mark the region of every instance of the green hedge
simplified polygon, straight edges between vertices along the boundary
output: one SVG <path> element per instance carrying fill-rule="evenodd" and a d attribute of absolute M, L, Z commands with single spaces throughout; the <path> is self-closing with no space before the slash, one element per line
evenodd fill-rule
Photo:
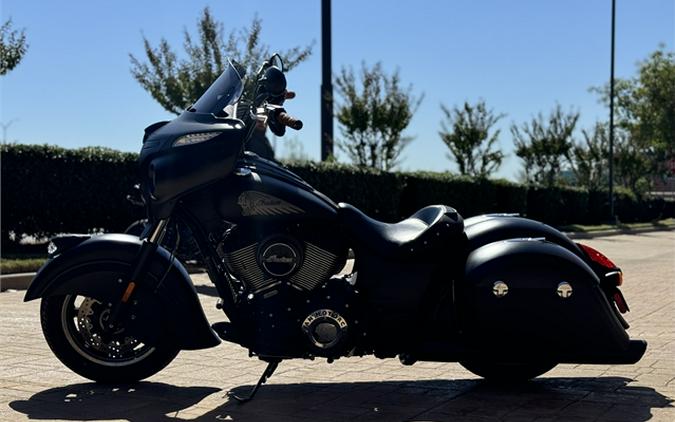
<path fill-rule="evenodd" d="M 406 188 L 403 194 L 403 204 L 401 216 L 409 215 L 421 207 L 430 204 L 447 204 L 453 206 L 465 217 L 492 212 L 526 213 L 527 188 L 502 180 L 490 180 L 476 181 L 466 177 L 462 177 L 445 173 L 417 172 L 406 175 Z"/>
<path fill-rule="evenodd" d="M 27 145 L 2 145 L 1 161 L 2 238 L 4 242 L 10 232 L 39 236 L 63 232 L 120 231 L 143 215 L 143 211 L 124 200 L 133 185 L 138 182 L 136 171 L 136 154 L 119 152 L 103 148 L 67 149 L 51 146 Z M 441 203 L 453 206 L 465 217 L 490 212 L 508 212 L 517 213 L 554 225 L 601 223 L 608 213 L 607 193 L 568 188 L 540 189 L 527 187 L 502 180 L 477 181 L 446 173 L 421 172 L 407 173 L 384 173 L 338 164 L 290 164 L 289 168 L 319 190 L 335 200 L 352 203 L 374 217 L 388 222 L 403 218 L 425 205 Z M 622 222 L 646 221 L 675 216 L 674 203 L 661 200 L 639 201 L 628 192 L 618 191 L 616 198 L 616 212 Z"/>
<path fill-rule="evenodd" d="M 122 231 L 133 221 L 143 215 L 142 210 L 131 205 L 125 198 L 136 181 L 136 154 L 120 152 L 102 148 L 86 148 L 74 150 L 42 145 L 3 145 L 1 158 L 1 187 L 2 215 L 1 228 L 4 241 L 9 231 L 30 235 L 41 236 L 65 232 L 84 232 L 102 229 L 108 231 Z"/>
<path fill-rule="evenodd" d="M 346 202 L 357 206 L 370 216 L 386 221 L 394 221 L 401 215 L 400 210 L 402 205 L 401 201 L 406 183 L 405 177 L 401 174 L 395 173 L 383 173 L 341 164 L 320 164 L 310 163 L 289 164 L 287 167 L 318 190 L 337 202 Z"/>

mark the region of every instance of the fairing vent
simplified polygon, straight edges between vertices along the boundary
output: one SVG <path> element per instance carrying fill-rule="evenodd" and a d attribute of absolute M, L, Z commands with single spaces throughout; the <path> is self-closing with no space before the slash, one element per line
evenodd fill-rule
<path fill-rule="evenodd" d="M 289 276 L 280 278 L 268 275 L 258 263 L 258 244 L 253 244 L 223 255 L 224 261 L 232 275 L 243 282 L 254 292 L 260 291 L 278 283 L 281 279 L 289 281 L 298 288 L 304 290 L 312 290 L 337 272 L 337 256 L 310 243 L 304 241 L 304 259 L 300 268 Z"/>

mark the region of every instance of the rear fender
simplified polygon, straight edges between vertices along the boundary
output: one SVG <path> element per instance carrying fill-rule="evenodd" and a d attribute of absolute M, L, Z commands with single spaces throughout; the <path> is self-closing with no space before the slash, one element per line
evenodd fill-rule
<path fill-rule="evenodd" d="M 484 245 L 501 240 L 519 238 L 543 238 L 550 242 L 557 244 L 585 260 L 585 256 L 576 244 L 565 235 L 556 229 L 543 223 L 529 219 L 506 214 L 486 214 L 465 219 L 465 232 L 467 236 L 469 244 L 469 251 L 474 250 Z"/>
<path fill-rule="evenodd" d="M 118 274 L 121 268 L 130 269 L 137 256 L 142 242 L 137 237 L 121 234 L 107 234 L 72 243 L 60 241 L 60 245 L 73 244 L 69 249 L 61 251 L 57 250 L 58 255 L 52 258 L 40 269 L 27 291 L 23 301 L 28 301 L 43 297 L 68 294 L 79 294 L 94 297 L 109 297 L 127 284 L 124 281 L 120 284 L 119 278 L 113 279 L 105 278 L 92 280 L 92 277 L 82 277 L 94 268 L 101 271 L 114 268 Z M 180 262 L 171 258 L 171 254 L 160 245 L 150 260 L 148 268 L 151 279 L 164 280 L 154 291 L 162 307 L 162 317 L 169 319 L 169 325 L 176 340 L 181 348 L 190 350 L 211 347 L 220 343 L 219 339 L 210 327 L 199 301 L 196 291 L 186 270 Z"/>

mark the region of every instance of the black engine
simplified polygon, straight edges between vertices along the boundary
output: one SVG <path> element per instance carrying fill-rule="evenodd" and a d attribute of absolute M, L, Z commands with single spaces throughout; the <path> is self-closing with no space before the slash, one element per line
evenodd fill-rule
<path fill-rule="evenodd" d="M 341 270 L 346 261 L 346 248 L 330 238 L 336 237 L 328 234 L 322 236 L 319 232 L 298 226 L 286 227 L 281 230 L 274 228 L 237 226 L 229 233 L 222 249 L 222 257 L 231 274 L 246 285 L 248 292 L 256 293 L 286 281 L 301 291 L 311 291 Z"/>
<path fill-rule="evenodd" d="M 323 356 L 332 358 L 341 356 L 348 351 L 352 342 L 348 341 L 363 323 L 355 315 L 358 303 L 356 290 L 346 277 L 334 277 L 346 264 L 347 248 L 335 241 L 336 237 L 309 226 L 265 227 L 257 225 L 253 227 L 236 226 L 229 231 L 221 249 L 221 255 L 230 275 L 244 285 L 240 299 L 242 306 L 248 309 L 250 329 L 245 331 L 256 334 L 250 339 L 248 346 L 259 353 L 271 356 L 298 357 Z"/>

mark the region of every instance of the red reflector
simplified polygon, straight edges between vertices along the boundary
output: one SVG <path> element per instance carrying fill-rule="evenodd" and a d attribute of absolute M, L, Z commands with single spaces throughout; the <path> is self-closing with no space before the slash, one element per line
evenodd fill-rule
<path fill-rule="evenodd" d="M 616 303 L 617 307 L 622 314 L 627 312 L 629 309 L 627 304 L 622 294 L 618 291 L 616 291 L 613 296 L 614 302 Z"/>
<path fill-rule="evenodd" d="M 591 260 L 600 265 L 604 267 L 609 269 L 613 269 L 618 268 L 611 260 L 601 253 L 595 249 L 583 244 L 579 243 L 577 245 L 582 248 L 582 249 Z"/>

